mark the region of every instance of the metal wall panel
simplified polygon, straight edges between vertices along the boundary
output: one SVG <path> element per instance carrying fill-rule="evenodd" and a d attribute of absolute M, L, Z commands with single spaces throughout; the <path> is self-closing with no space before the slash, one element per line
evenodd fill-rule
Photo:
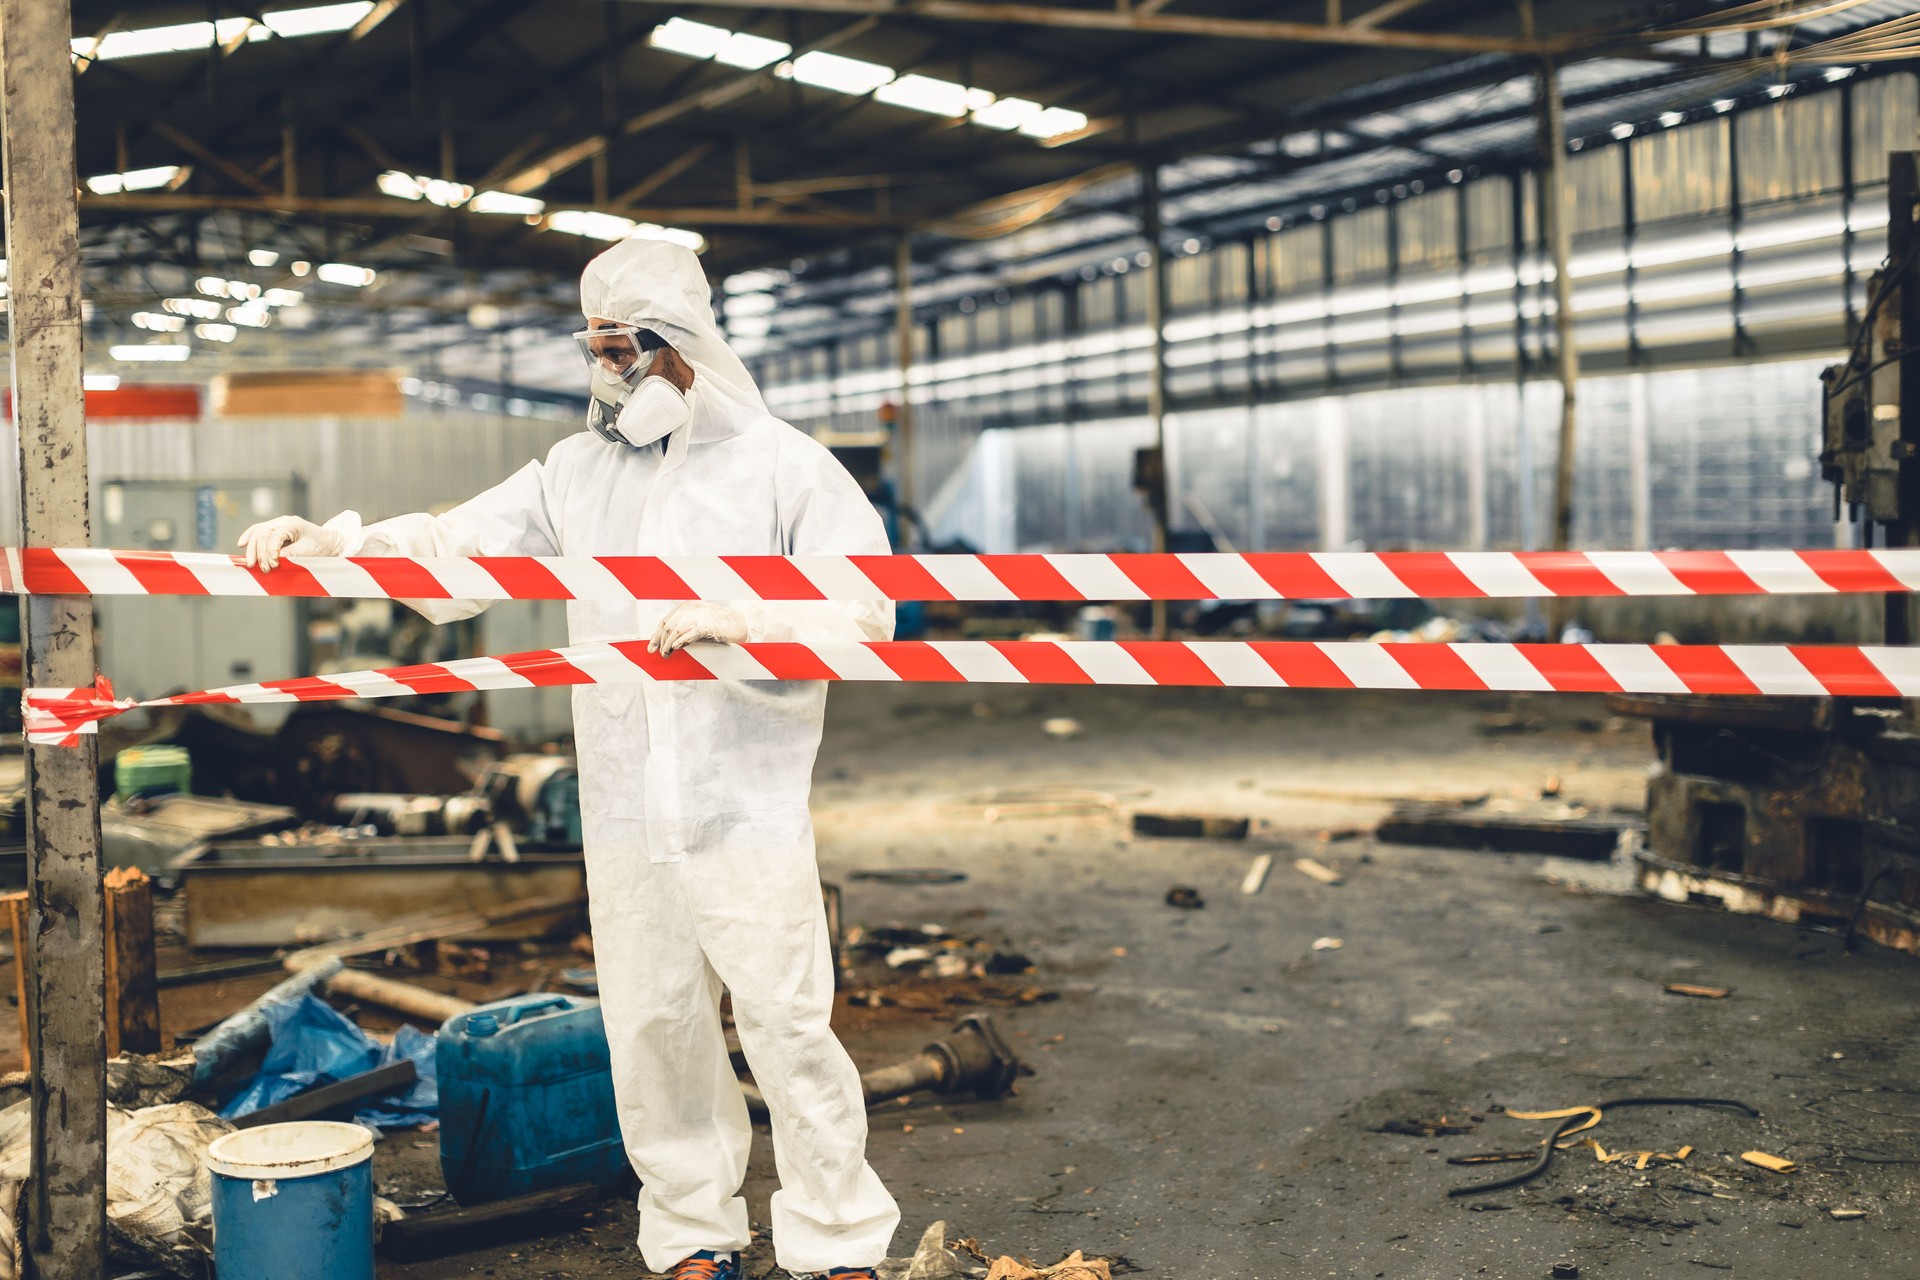
<path fill-rule="evenodd" d="M 1736 124 L 1739 170 L 1739 196 L 1743 206 L 1837 192 L 1842 188 L 1841 149 L 1835 144 L 1840 135 L 1842 95 L 1828 93 L 1786 98 L 1771 109 L 1744 114 Z"/>
<path fill-rule="evenodd" d="M 1569 188 L 1571 234 L 1576 237 L 1615 233 L 1624 225 L 1625 207 L 1625 178 L 1621 155 L 1617 148 L 1603 148 L 1575 154 L 1569 158 L 1566 169 Z"/>
<path fill-rule="evenodd" d="M 1456 189 L 1441 189 L 1410 198 L 1395 206 L 1397 258 L 1401 270 L 1438 269 L 1453 266 L 1459 260 L 1459 231 L 1460 197 Z"/>
<path fill-rule="evenodd" d="M 1877 77 L 1851 86 L 1854 141 L 1855 184 L 1862 185 L 1886 182 L 1888 174 L 1887 154 L 1891 151 L 1920 147 L 1920 78 L 1908 72 Z"/>
<path fill-rule="evenodd" d="M 1333 220 L 1328 226 L 1332 238 L 1334 279 L 1341 283 L 1384 276 L 1390 267 L 1388 210 L 1382 206 L 1372 206 Z"/>
<path fill-rule="evenodd" d="M 1636 223 L 1641 226 L 1674 219 L 1703 216 L 1730 208 L 1729 124 L 1723 117 L 1636 137 L 1629 142 Z"/>

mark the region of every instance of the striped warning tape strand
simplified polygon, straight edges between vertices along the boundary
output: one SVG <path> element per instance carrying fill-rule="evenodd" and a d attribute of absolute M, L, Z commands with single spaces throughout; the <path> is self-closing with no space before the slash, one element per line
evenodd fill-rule
<path fill-rule="evenodd" d="M 272 573 L 248 568 L 235 557 L 220 554 L 92 549 L 8 548 L 0 565 L 0 591 L 23 594 L 298 597 L 507 600 L 782 600 L 991 602 L 1426 598 L 1430 599 L 1868 593 L 1920 591 L 1920 549 L 1495 552 L 1337 552 L 812 556 L 316 557 L 284 560 Z"/>
<path fill-rule="evenodd" d="M 1852 646 L 1169 641 L 925 641 L 699 644 L 662 659 L 636 639 L 412 666 L 246 684 L 143 701 L 116 698 L 104 678 L 94 689 L 29 689 L 23 699 L 25 726 L 33 742 L 72 744 L 106 718 L 140 707 L 218 703 L 276 703 L 642 681 L 773 680 L 1134 685 L 1464 691 L 1595 692 L 1884 697 L 1920 697 L 1920 649 Z"/>

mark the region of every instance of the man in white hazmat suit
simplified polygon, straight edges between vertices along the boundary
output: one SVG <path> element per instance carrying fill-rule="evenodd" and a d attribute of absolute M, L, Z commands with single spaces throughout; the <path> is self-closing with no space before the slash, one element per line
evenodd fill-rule
<path fill-rule="evenodd" d="M 827 696 L 825 683 L 696 681 L 580 686 L 572 693 L 591 916 L 623 1138 L 641 1180 L 639 1243 L 647 1267 L 682 1280 L 735 1280 L 750 1228 L 742 1188 L 752 1130 L 718 1017 L 722 987 L 729 991 L 740 1041 L 770 1108 L 779 1188 L 771 1202 L 777 1262 L 793 1274 L 865 1277 L 883 1258 L 900 1213 L 865 1158 L 866 1113 L 857 1071 L 829 1027 L 834 982 L 807 801 Z M 281 555 L 887 554 L 882 523 L 855 481 L 821 444 L 772 416 L 747 370 L 716 330 L 707 280 L 693 252 L 661 241 L 623 241 L 585 268 L 580 295 L 590 327 L 577 336 L 593 367 L 590 425 L 494 488 L 441 515 L 410 514 L 365 525 L 349 510 L 320 526 L 289 516 L 251 527 L 241 538 L 248 560 L 273 569 Z M 696 642 L 890 638 L 891 604 L 570 602 L 567 613 L 573 642 L 646 637 L 662 653 Z M 482 602 L 408 602 L 435 623 L 474 615 Z"/>

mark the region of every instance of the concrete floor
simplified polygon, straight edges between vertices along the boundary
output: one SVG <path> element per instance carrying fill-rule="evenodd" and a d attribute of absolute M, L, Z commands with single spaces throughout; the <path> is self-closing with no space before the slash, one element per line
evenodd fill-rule
<path fill-rule="evenodd" d="M 1318 840 L 1319 832 L 1371 826 L 1395 794 L 1533 797 L 1554 777 L 1574 802 L 1634 806 L 1650 756 L 1644 725 L 1609 720 L 1598 701 L 1192 690 L 867 687 L 836 690 L 815 793 L 824 873 L 845 883 L 849 924 L 934 923 L 1029 954 L 1055 1001 L 992 1010 L 1036 1073 L 1001 1103 L 917 1101 L 875 1109 L 870 1156 L 904 1209 L 899 1253 L 935 1218 L 987 1248 L 1049 1264 L 1074 1248 L 1120 1260 L 1114 1273 L 1187 1278 L 1546 1276 L 1560 1262 L 1591 1276 L 1889 1277 L 1920 1274 L 1914 1167 L 1920 1165 L 1920 960 L 1871 950 L 1843 956 L 1838 938 L 1546 878 L 1542 859 Z M 1599 1165 L 1590 1147 L 1570 1151 L 1529 1188 L 1450 1201 L 1446 1189 L 1513 1167 L 1451 1168 L 1447 1156 L 1528 1149 L 1549 1126 L 1499 1115 L 1628 1095 L 1734 1096 L 1763 1114 L 1664 1108 L 1614 1111 L 1592 1135 L 1610 1150 L 1695 1148 L 1682 1166 Z M 639 1276 L 630 1206 L 610 1203 L 587 1229 L 429 1263 L 381 1266 L 385 1278 Z M 1139 808 L 1250 814 L 1257 822 L 1247 842 L 1134 839 L 1111 813 L 1030 816 L 1003 801 L 991 816 L 979 793 L 1010 786 L 1089 788 Z M 967 1011 L 842 1008 L 842 1034 L 863 1068 L 904 1057 Z M 382 1185 L 403 1202 L 438 1186 L 431 1141 L 401 1133 L 382 1143 Z M 858 868 L 952 866 L 970 878 L 948 887 L 903 887 L 850 880 Z M 1386 1124 L 1444 1118 L 1472 1132 L 1433 1139 L 1379 1132 Z M 756 1224 L 764 1223 L 772 1160 L 760 1142 L 748 1190 Z M 1346 883 L 1318 885 L 1291 867 L 1303 853 L 1339 867 Z M 1238 892 L 1249 861 L 1274 852 L 1273 875 L 1257 897 Z M 1681 999 L 1662 990 L 1676 980 L 1733 988 L 1726 1000 Z M 1796 1172 L 1770 1174 L 1738 1160 L 1754 1148 L 1798 1161 Z M 1517 708 L 1535 732 L 1489 735 L 1482 721 Z M 1199 889 L 1205 909 L 1176 911 L 1162 900 L 1176 882 Z M 777 1274 L 763 1238 L 749 1257 L 749 1275 Z M 1046 734 L 1048 717 L 1077 719 L 1078 737 Z"/>

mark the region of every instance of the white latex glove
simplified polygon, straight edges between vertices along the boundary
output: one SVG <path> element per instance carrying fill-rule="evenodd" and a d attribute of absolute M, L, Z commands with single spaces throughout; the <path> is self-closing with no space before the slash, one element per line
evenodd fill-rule
<path fill-rule="evenodd" d="M 297 516 L 282 516 L 248 527 L 238 539 L 248 566 L 271 570 L 277 567 L 282 555 L 307 556 L 337 556 L 345 553 L 346 536 L 339 531 L 321 526 Z"/>
<path fill-rule="evenodd" d="M 709 602 L 694 601 L 679 603 L 665 615 L 649 642 L 649 651 L 667 656 L 691 643 L 705 641 L 736 644 L 745 642 L 749 635 L 745 616 L 733 608 Z"/>

